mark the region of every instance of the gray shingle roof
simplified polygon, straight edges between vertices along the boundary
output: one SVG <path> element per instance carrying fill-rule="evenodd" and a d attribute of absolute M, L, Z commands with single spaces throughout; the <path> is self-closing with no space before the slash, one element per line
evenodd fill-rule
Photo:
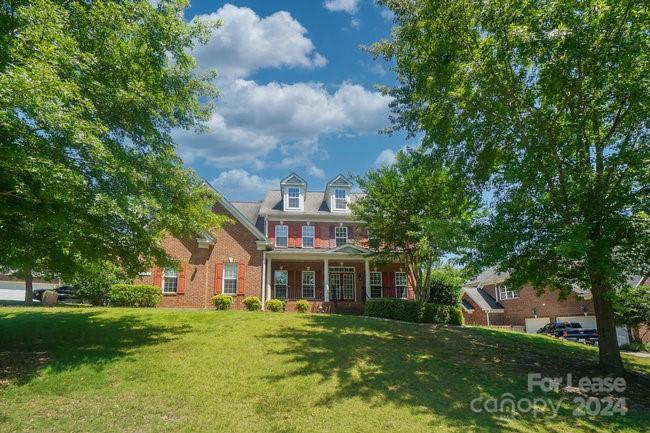
<path fill-rule="evenodd" d="M 503 312 L 503 306 L 499 303 L 489 294 L 485 290 L 473 287 L 464 287 L 463 290 L 482 310 L 491 311 L 496 311 Z"/>
<path fill-rule="evenodd" d="M 307 191 L 305 196 L 304 207 L 304 211 L 284 211 L 281 190 L 272 190 L 267 192 L 261 204 L 259 211 L 259 215 L 267 215 L 272 216 L 304 214 L 309 215 L 331 215 L 330 209 L 326 200 L 324 191 Z M 350 193 L 350 200 L 354 202 L 364 195 L 357 193 Z M 345 213 L 340 215 L 344 217 Z"/>
<path fill-rule="evenodd" d="M 482 286 L 490 284 L 496 284 L 500 283 L 504 281 L 508 278 L 509 274 L 506 272 L 497 272 L 495 267 L 491 267 L 486 269 L 478 275 L 465 283 L 466 285 L 471 286 Z"/>
<path fill-rule="evenodd" d="M 247 218 L 251 223 L 256 224 L 258 218 L 261 202 L 249 202 L 233 201 L 229 202 Z"/>

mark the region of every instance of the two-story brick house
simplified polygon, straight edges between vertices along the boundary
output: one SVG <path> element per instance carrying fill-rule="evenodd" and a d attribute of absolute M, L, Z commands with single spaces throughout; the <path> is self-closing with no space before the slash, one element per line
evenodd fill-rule
<path fill-rule="evenodd" d="M 310 191 L 304 179 L 294 173 L 281 181 L 279 190 L 268 191 L 260 203 L 229 201 L 221 197 L 213 210 L 229 216 L 235 223 L 226 225 L 213 233 L 206 233 L 195 239 L 177 239 L 169 236 L 163 243 L 169 254 L 182 262 L 179 270 L 155 268 L 140 277 L 143 282 L 160 286 L 164 296 L 161 306 L 208 308 L 213 294 L 228 294 L 235 298 L 235 307 L 240 308 L 244 296 L 256 295 L 264 302 L 273 298 L 285 300 L 290 310 L 298 299 L 307 299 L 311 303 L 313 311 L 362 312 L 365 300 L 369 298 L 390 297 L 413 298 L 413 293 L 399 264 L 377 265 L 370 260 L 367 235 L 362 221 L 356 221 L 349 207 L 361 194 L 352 192 L 352 183 L 342 175 L 337 176 L 328 183 L 324 191 Z"/>

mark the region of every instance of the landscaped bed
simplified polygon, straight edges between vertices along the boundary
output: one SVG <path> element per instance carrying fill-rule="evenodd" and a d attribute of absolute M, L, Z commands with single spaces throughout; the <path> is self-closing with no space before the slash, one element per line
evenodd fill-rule
<path fill-rule="evenodd" d="M 573 404 L 565 404 L 557 418 L 471 412 L 470 403 L 477 398 L 499 397 L 508 392 L 516 398 L 560 398 L 566 394 L 527 393 L 527 372 L 562 377 L 571 372 L 575 378 L 595 375 L 596 349 L 538 336 L 479 328 L 431 327 L 348 316 L 254 312 L 142 309 L 60 308 L 49 309 L 33 308 L 0 308 L 0 432 L 113 432 L 117 431 L 150 432 L 212 431 L 235 432 L 469 432 L 474 431 L 573 432 L 646 431 L 650 422 L 650 388 L 644 376 L 650 375 L 650 360 L 625 356 L 627 368 L 640 374 L 628 376 L 628 404 L 633 409 L 624 416 L 573 417 Z"/>

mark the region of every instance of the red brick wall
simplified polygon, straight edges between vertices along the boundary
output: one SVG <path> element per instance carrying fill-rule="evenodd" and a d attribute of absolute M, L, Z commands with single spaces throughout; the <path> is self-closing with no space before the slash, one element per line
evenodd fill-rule
<path fill-rule="evenodd" d="M 261 297 L 261 281 L 262 251 L 257 250 L 255 236 L 239 222 L 222 226 L 215 234 L 215 244 L 205 249 L 199 248 L 195 238 L 187 239 L 179 239 L 169 236 L 165 238 L 164 243 L 165 249 L 171 256 L 187 263 L 185 275 L 186 281 L 186 286 L 184 294 L 165 294 L 161 303 L 161 307 L 179 307 L 212 308 L 211 299 L 214 295 L 215 285 L 216 263 L 232 262 L 246 264 L 243 292 L 235 296 L 235 307 L 241 307 L 241 300 L 246 296 L 253 295 Z M 215 213 L 227 214 L 226 210 L 218 202 L 214 208 Z M 153 269 L 151 276 L 142 277 L 141 281 L 147 284 L 153 284 Z"/>
<path fill-rule="evenodd" d="M 320 222 L 310 222 L 309 225 L 313 226 L 315 231 L 314 248 L 330 249 L 335 247 L 335 240 L 334 236 L 330 237 L 332 227 L 340 226 L 338 223 Z M 302 248 L 302 226 L 308 225 L 306 221 L 282 221 L 288 228 L 289 237 L 288 242 L 288 248 Z M 349 242 L 363 246 L 367 246 L 367 239 L 366 230 L 361 226 L 351 223 L 343 223 L 344 226 L 348 227 L 348 234 Z M 268 221 L 268 236 L 272 243 L 275 244 L 275 226 L 280 224 L 280 221 Z"/>
<path fill-rule="evenodd" d="M 568 316 L 583 315 L 581 308 L 582 305 L 586 305 L 588 314 L 594 315 L 594 308 L 591 300 L 578 299 L 576 295 L 572 294 L 565 300 L 562 301 L 558 299 L 558 292 L 545 292 L 541 295 L 537 296 L 534 289 L 530 286 L 526 286 L 519 291 L 519 298 L 513 299 L 500 299 L 496 298 L 504 307 L 504 323 L 512 325 L 525 325 L 525 319 L 534 317 L 531 309 L 536 308 L 537 312 L 537 317 L 549 317 L 552 323 L 559 316 Z M 490 285 L 483 288 L 490 294 L 494 294 L 495 290 L 494 285 Z"/>

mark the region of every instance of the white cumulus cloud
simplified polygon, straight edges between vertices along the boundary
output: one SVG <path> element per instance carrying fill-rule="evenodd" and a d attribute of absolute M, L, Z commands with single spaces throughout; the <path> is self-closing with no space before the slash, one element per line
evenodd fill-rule
<path fill-rule="evenodd" d="M 196 47 L 194 54 L 201 69 L 217 68 L 221 78 L 228 79 L 238 77 L 245 77 L 256 70 L 263 68 L 295 67 L 314 68 L 324 66 L 327 62 L 323 56 L 316 52 L 313 42 L 306 36 L 307 30 L 286 11 L 280 11 L 262 18 L 249 8 L 226 4 L 215 12 L 209 14 L 199 15 L 195 18 L 207 22 L 222 21 L 223 26 L 215 30 L 207 44 Z"/>
<path fill-rule="evenodd" d="M 384 149 L 378 156 L 375 161 L 374 165 L 379 168 L 380 167 L 390 166 L 395 162 L 396 158 L 396 154 L 393 150 L 389 149 Z"/>
<path fill-rule="evenodd" d="M 220 174 L 210 182 L 220 193 L 227 197 L 231 195 L 244 196 L 254 196 L 259 197 L 265 192 L 271 189 L 279 189 L 280 178 L 268 179 L 263 178 L 258 175 L 250 173 L 243 169 L 231 169 L 220 173 Z"/>
<path fill-rule="evenodd" d="M 326 0 L 324 4 L 325 8 L 331 11 L 341 11 L 346 12 L 350 14 L 354 14 L 358 11 L 360 0 Z"/>
<path fill-rule="evenodd" d="M 327 158 L 327 154 L 319 144 L 319 138 L 326 134 L 346 133 L 352 135 L 375 132 L 385 126 L 387 121 L 389 98 L 377 92 L 368 90 L 360 85 L 345 82 L 332 92 L 319 83 L 303 83 L 285 84 L 273 82 L 261 85 L 254 81 L 238 79 L 223 89 L 217 110 L 208 124 L 208 132 L 200 135 L 181 131 L 175 135 L 176 142 L 181 143 L 180 153 L 187 164 L 201 160 L 218 167 L 242 167 L 252 164 L 256 169 L 268 164 L 264 162 L 272 151 L 279 150 L 281 159 L 274 164 L 287 168 L 305 167 L 310 174 L 320 177 L 325 175 L 316 165 L 317 161 Z"/>

